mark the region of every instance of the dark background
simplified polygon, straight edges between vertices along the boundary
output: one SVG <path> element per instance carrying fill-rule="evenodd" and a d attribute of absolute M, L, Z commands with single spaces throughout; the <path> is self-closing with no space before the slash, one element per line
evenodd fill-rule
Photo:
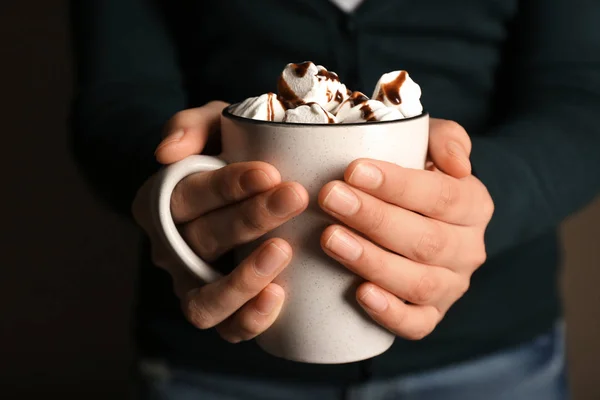
<path fill-rule="evenodd" d="M 97 201 L 91 196 L 68 154 L 65 126 L 71 94 L 72 68 L 70 64 L 66 1 L 56 0 L 19 1 L 0 0 L 0 126 L 3 140 L 0 145 L 1 159 L 2 222 L 0 293 L 0 398 L 8 400 L 36 398 L 41 394 L 59 394 L 66 399 L 127 399 L 130 393 L 128 378 L 132 357 L 132 343 L 129 336 L 129 322 L 134 292 L 137 240 L 137 228 L 101 208 Z M 570 370 L 575 400 L 600 399 L 600 289 L 600 201 L 567 222 L 563 230 L 567 254 L 565 273 L 561 282 L 566 292 Z"/>

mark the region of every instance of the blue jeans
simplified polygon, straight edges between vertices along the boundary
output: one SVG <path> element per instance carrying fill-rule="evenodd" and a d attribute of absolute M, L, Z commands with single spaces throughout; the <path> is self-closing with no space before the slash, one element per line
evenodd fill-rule
<path fill-rule="evenodd" d="M 152 370 L 146 369 L 147 393 L 143 395 L 142 400 L 301 400 L 309 399 L 318 400 L 460 400 L 565 400 L 569 398 L 566 377 L 564 331 L 563 323 L 559 323 L 554 330 L 518 347 L 475 360 L 423 373 L 382 380 L 377 380 L 345 387 L 335 385 L 314 387 L 290 383 L 278 383 L 173 369 Z"/>

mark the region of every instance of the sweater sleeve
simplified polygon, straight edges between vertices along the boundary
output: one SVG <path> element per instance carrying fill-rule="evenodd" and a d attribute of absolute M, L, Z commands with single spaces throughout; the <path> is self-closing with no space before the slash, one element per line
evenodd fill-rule
<path fill-rule="evenodd" d="M 600 35 L 600 2 L 596 0 L 582 0 L 575 3 L 564 0 L 532 0 L 521 2 L 524 8 L 520 12 L 514 50 L 510 84 L 506 117 L 486 135 L 472 137 L 473 144 L 472 161 L 474 173 L 487 187 L 495 203 L 496 211 L 486 232 L 486 245 L 489 257 L 525 242 L 556 227 L 565 217 L 581 208 L 598 194 L 600 186 Z"/>
<path fill-rule="evenodd" d="M 72 153 L 79 168 L 96 193 L 113 209 L 128 216 L 133 198 L 138 188 L 159 166 L 153 156 L 154 149 L 159 142 L 164 124 L 174 113 L 186 107 L 186 96 L 182 88 L 182 79 L 177 60 L 177 55 L 157 0 L 72 0 L 70 10 L 76 73 L 75 97 L 70 121 Z"/>

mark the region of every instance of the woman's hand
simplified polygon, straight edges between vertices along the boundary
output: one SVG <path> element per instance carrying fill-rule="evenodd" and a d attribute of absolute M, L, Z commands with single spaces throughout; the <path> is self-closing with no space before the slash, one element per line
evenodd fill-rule
<path fill-rule="evenodd" d="M 326 212 L 340 220 L 344 225 L 329 226 L 322 235 L 322 246 L 325 252 L 367 281 L 359 286 L 356 295 L 358 301 L 374 320 L 399 336 L 410 339 L 420 339 L 432 332 L 448 310 L 468 289 L 471 275 L 485 260 L 484 232 L 491 218 L 494 207 L 491 197 L 482 183 L 472 175 L 468 156 L 471 146 L 467 133 L 457 124 L 450 121 L 432 120 L 430 132 L 429 159 L 427 170 L 406 169 L 392 163 L 363 159 L 351 163 L 345 172 L 344 181 L 333 181 L 324 186 L 319 196 L 319 204 Z"/>
<path fill-rule="evenodd" d="M 308 194 L 302 186 L 295 182 L 282 182 L 279 172 L 271 165 L 261 162 L 233 163 L 219 170 L 194 174 L 183 179 L 175 188 L 171 202 L 172 215 L 188 245 L 203 259 L 211 261 L 237 246 L 252 241 L 301 213 L 308 206 Z M 169 272 L 173 280 L 174 290 L 181 301 L 183 311 L 190 322 L 200 329 L 215 328 L 225 340 L 232 342 L 252 339 L 270 326 L 278 316 L 285 296 L 283 289 L 272 281 L 288 264 L 292 256 L 292 249 L 286 241 L 277 238 L 266 241 L 231 273 L 215 282 L 203 285 L 185 268 L 162 240 L 151 217 L 150 202 L 151 188 L 155 178 L 151 177 L 139 191 L 133 205 L 133 214 L 138 223 L 150 237 L 152 246 L 152 258 L 155 264 Z M 220 102 L 212 102 L 202 107 L 183 111 L 174 116 L 167 125 L 167 135 L 156 150 L 156 158 L 163 164 L 173 163 L 193 154 L 201 154 L 210 136 L 218 131 L 221 111 L 227 104 Z"/>

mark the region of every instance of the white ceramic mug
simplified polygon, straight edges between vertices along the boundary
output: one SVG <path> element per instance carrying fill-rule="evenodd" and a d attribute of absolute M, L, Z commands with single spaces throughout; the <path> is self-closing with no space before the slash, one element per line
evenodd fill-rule
<path fill-rule="evenodd" d="M 407 168 L 424 169 L 428 145 L 429 119 L 427 112 L 417 117 L 395 121 L 349 124 L 290 124 L 254 120 L 233 116 L 226 107 L 221 116 L 222 153 L 217 157 L 194 155 L 169 166 L 163 170 L 156 186 L 157 218 L 166 240 L 188 268 L 205 282 L 211 282 L 222 275 L 195 254 L 180 235 L 171 215 L 170 206 L 172 191 L 180 180 L 191 174 L 220 168 L 229 163 L 249 161 L 263 161 L 274 165 L 279 171 L 283 181 L 297 181 L 307 189 L 310 197 L 309 207 L 305 212 L 252 243 L 235 249 L 236 260 L 241 261 L 264 240 L 271 237 L 280 237 L 289 242 L 295 252 L 291 264 L 273 281 L 283 287 L 286 293 L 286 299 L 276 323 L 255 339 L 261 348 L 276 356 L 300 362 L 330 364 L 353 362 L 373 357 L 386 351 L 393 343 L 395 336 L 372 320 L 355 301 L 355 290 L 362 280 L 325 254 L 320 245 L 320 236 L 326 226 L 334 222 L 317 204 L 317 193 L 329 181 L 343 178 L 343 172 L 354 159 L 369 158 L 392 162 Z"/>

